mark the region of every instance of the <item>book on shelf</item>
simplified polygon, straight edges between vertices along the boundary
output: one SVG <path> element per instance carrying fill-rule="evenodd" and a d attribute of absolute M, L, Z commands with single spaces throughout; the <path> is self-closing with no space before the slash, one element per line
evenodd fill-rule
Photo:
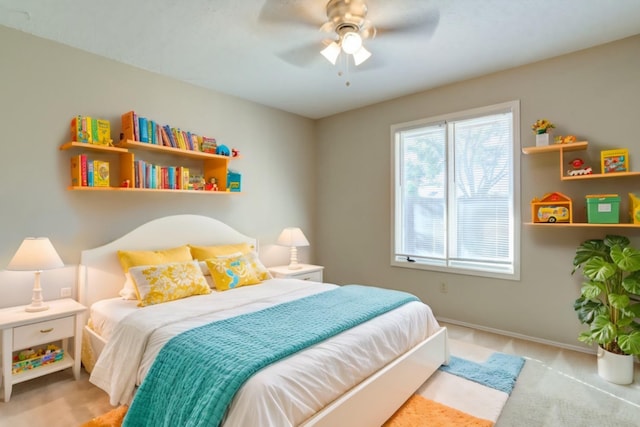
<path fill-rule="evenodd" d="M 147 122 L 148 124 L 148 128 L 149 142 L 152 144 L 156 145 L 158 144 L 157 139 L 155 121 L 149 119 Z"/>
<path fill-rule="evenodd" d="M 137 139 L 135 135 L 134 124 L 134 120 L 137 116 L 134 111 L 130 111 L 121 115 L 122 135 L 122 139 L 136 141 Z M 135 125 L 137 128 L 137 123 Z"/>
<path fill-rule="evenodd" d="M 181 167 L 180 170 L 181 181 L 181 185 L 180 188 L 186 190 L 190 189 L 189 187 L 190 177 L 190 173 L 189 168 L 185 167 Z"/>
<path fill-rule="evenodd" d="M 215 138 L 205 137 L 203 137 L 202 140 L 201 147 L 201 151 L 208 153 L 215 154 L 217 147 L 217 143 Z"/>
<path fill-rule="evenodd" d="M 139 127 L 139 120 L 138 116 L 134 111 L 133 117 L 134 141 L 139 141 L 140 136 Z"/>
<path fill-rule="evenodd" d="M 160 126 L 160 129 L 159 129 L 162 136 L 163 144 L 165 146 L 169 147 L 173 147 L 169 136 L 164 126 Z"/>
<path fill-rule="evenodd" d="M 139 127 L 140 137 L 139 141 L 142 142 L 148 143 L 149 141 L 148 119 L 144 117 L 139 117 Z"/>
<path fill-rule="evenodd" d="M 86 166 L 87 180 L 87 184 L 90 188 L 94 186 L 94 166 L 93 162 L 89 161 L 85 161 Z"/>
<path fill-rule="evenodd" d="M 79 115 L 72 118 L 70 126 L 71 132 L 71 140 L 78 142 L 88 143 L 89 134 L 86 131 L 86 121 L 83 121 L 83 116 Z"/>
<path fill-rule="evenodd" d="M 75 187 L 83 186 L 87 186 L 86 154 L 80 154 L 78 155 L 72 156 L 70 161 L 71 163 L 71 185 Z"/>
<path fill-rule="evenodd" d="M 94 142 L 100 145 L 111 145 L 113 141 L 111 138 L 111 129 L 109 120 L 101 119 L 96 119 L 96 128 L 97 138 Z"/>
<path fill-rule="evenodd" d="M 163 136 L 165 136 L 169 143 L 170 148 L 171 147 L 176 148 L 175 141 L 174 143 L 173 137 L 170 126 L 169 125 L 165 125 L 161 128 L 163 128 Z"/>
<path fill-rule="evenodd" d="M 109 187 L 110 183 L 109 168 L 109 162 L 100 160 L 93 160 L 94 180 L 94 186 L 99 187 Z"/>

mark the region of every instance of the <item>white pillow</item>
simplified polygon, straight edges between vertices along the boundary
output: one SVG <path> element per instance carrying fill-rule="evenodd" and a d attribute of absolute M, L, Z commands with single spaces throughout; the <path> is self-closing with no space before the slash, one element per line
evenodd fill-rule
<path fill-rule="evenodd" d="M 129 273 L 125 273 L 125 282 L 122 289 L 120 290 L 119 295 L 125 300 L 137 300 L 138 298 L 136 291 L 135 286 Z"/>

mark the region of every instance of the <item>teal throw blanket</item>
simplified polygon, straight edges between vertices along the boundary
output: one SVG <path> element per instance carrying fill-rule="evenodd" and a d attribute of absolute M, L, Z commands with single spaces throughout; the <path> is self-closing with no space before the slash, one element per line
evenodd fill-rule
<path fill-rule="evenodd" d="M 221 423 L 227 408 L 237 391 L 257 371 L 300 350 L 323 341 L 348 329 L 418 298 L 410 294 L 399 291 L 356 285 L 346 285 L 335 289 L 274 306 L 262 310 L 215 322 L 187 331 L 171 339 L 161 350 L 135 396 L 124 421 L 124 426 L 182 427 L 217 426 Z"/>

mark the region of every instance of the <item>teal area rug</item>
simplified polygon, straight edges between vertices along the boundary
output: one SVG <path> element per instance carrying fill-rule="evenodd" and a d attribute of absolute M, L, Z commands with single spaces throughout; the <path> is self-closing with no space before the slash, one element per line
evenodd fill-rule
<path fill-rule="evenodd" d="M 442 366 L 387 422 L 383 427 L 489 427 L 494 425 L 517 382 L 518 377 L 525 363 L 525 359 L 519 356 L 497 353 L 481 347 L 460 343 L 450 340 L 452 351 L 451 361 L 448 366 Z"/>
<path fill-rule="evenodd" d="M 486 362 L 478 363 L 458 357 L 452 355 L 450 365 L 441 367 L 440 370 L 504 392 L 510 394 L 513 389 L 517 378 L 526 360 L 519 356 L 508 355 L 501 353 L 493 353 Z"/>

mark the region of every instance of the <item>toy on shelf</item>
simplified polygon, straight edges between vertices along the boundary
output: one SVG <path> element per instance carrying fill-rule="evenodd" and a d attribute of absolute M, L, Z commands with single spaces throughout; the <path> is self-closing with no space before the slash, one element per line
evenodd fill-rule
<path fill-rule="evenodd" d="M 570 176 L 588 175 L 593 173 L 592 167 L 586 166 L 583 160 L 578 158 L 569 162 L 573 169 L 568 170 L 567 174 Z"/>
<path fill-rule="evenodd" d="M 577 139 L 575 135 L 571 135 L 563 136 L 559 135 L 554 137 L 554 143 L 559 144 L 566 144 L 573 143 L 577 141 Z"/>
<path fill-rule="evenodd" d="M 629 172 L 629 158 L 627 149 L 617 149 L 613 150 L 605 150 L 601 152 L 601 166 L 603 174 L 610 173 L 625 172 Z"/>
<path fill-rule="evenodd" d="M 226 145 L 218 145 L 216 149 L 215 154 L 225 156 L 230 156 L 231 153 L 229 149 Z"/>
<path fill-rule="evenodd" d="M 558 222 L 571 223 L 573 222 L 572 213 L 572 200 L 567 196 L 558 192 L 552 192 L 544 195 L 541 199 L 535 198 L 531 201 L 532 215 L 532 223 L 553 223 Z"/>
<path fill-rule="evenodd" d="M 232 147 L 231 152 L 232 157 L 238 157 L 240 154 L 239 150 L 235 148 L 233 148 Z"/>
<path fill-rule="evenodd" d="M 629 193 L 629 222 L 635 224 L 640 224 L 640 198 L 637 194 L 633 193 Z"/>
<path fill-rule="evenodd" d="M 209 182 L 205 184 L 205 188 L 203 188 L 207 191 L 218 191 L 217 179 L 215 177 L 211 177 L 209 180 Z"/>

